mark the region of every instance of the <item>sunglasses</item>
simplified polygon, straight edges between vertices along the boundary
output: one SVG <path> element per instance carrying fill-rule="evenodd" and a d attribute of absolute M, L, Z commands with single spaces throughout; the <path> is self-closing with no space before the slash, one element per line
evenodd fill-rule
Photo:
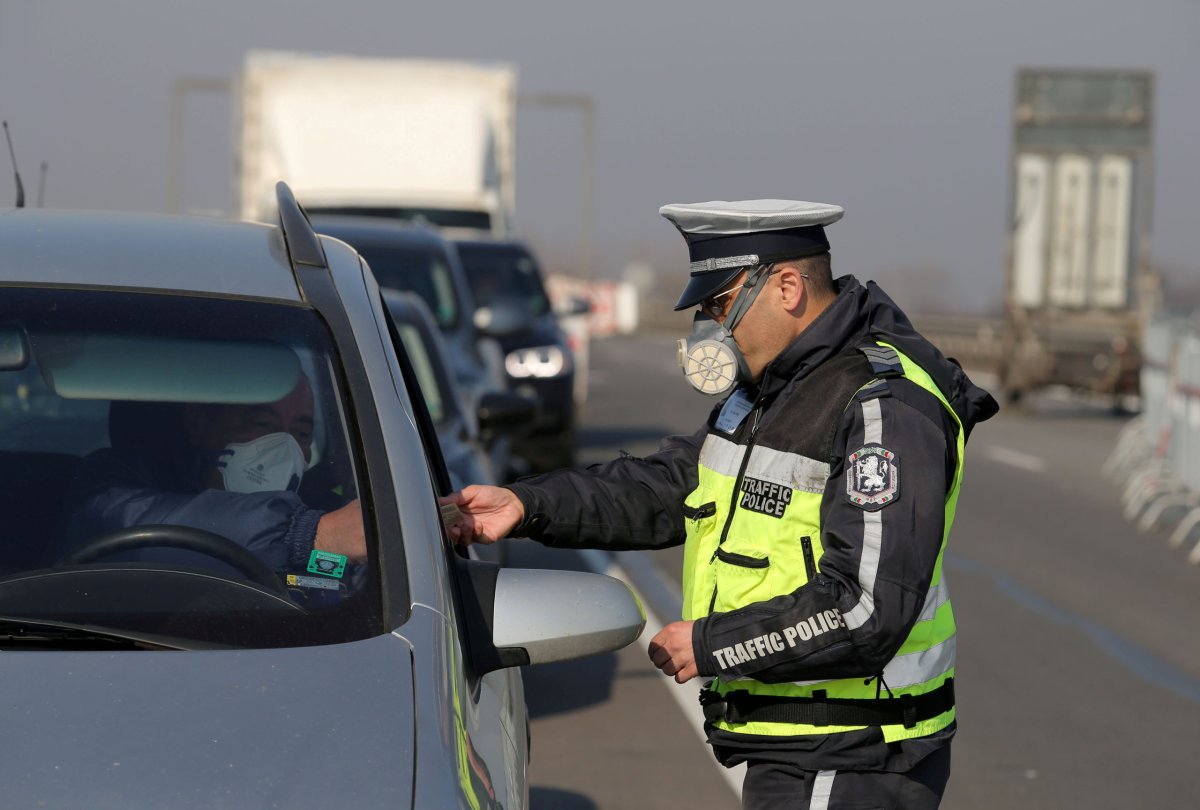
<path fill-rule="evenodd" d="M 704 313 L 714 320 L 718 320 L 726 316 L 733 302 L 737 298 L 734 294 L 747 284 L 754 275 L 753 270 L 744 282 L 722 292 L 701 300 L 699 306 Z M 778 271 L 778 267 L 772 266 L 760 279 L 764 281 Z M 800 274 L 804 279 L 809 277 L 805 274 Z"/>
<path fill-rule="evenodd" d="M 704 299 L 700 303 L 701 310 L 711 318 L 717 320 L 723 317 L 727 312 L 729 307 L 735 299 L 731 296 L 743 287 L 744 287 L 746 282 L 743 283 L 717 294 Z"/>

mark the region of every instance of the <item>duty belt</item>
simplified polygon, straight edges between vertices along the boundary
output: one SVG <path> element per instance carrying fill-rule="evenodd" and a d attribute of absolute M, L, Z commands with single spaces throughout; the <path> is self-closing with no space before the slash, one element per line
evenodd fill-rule
<path fill-rule="evenodd" d="M 701 690 L 700 699 L 706 721 L 738 723 L 763 722 L 799 724 L 817 726 L 867 726 L 900 725 L 911 729 L 917 722 L 938 716 L 954 707 L 953 678 L 947 678 L 938 689 L 919 695 L 900 695 L 896 697 L 877 699 L 828 698 L 826 690 L 816 690 L 811 698 L 756 695 L 738 689 L 723 695 L 709 689 Z"/>

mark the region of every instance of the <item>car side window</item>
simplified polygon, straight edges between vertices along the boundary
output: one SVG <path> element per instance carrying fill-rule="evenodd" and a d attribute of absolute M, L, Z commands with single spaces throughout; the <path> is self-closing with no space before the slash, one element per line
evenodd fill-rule
<path fill-rule="evenodd" d="M 407 350 L 399 328 L 383 300 L 380 296 L 376 301 L 378 316 L 384 319 L 392 343 L 393 353 L 402 377 L 397 383 L 403 385 L 413 409 L 417 426 L 426 449 L 431 468 L 430 473 L 438 488 L 438 495 L 448 494 L 452 489 L 446 466 L 436 434 L 436 430 L 420 386 L 419 377 Z"/>

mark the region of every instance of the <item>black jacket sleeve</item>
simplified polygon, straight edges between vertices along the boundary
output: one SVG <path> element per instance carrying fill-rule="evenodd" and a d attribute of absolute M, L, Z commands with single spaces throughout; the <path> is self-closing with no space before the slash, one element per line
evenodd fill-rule
<path fill-rule="evenodd" d="M 566 469 L 527 478 L 509 486 L 524 505 L 525 521 L 514 529 L 513 536 L 526 536 L 553 547 L 622 550 L 664 548 L 681 544 L 686 536 L 680 505 L 698 483 L 698 454 L 708 430 L 707 426 L 688 436 L 670 436 L 662 441 L 658 452 L 640 459 L 626 454 L 611 462 L 582 469 Z"/>
<path fill-rule="evenodd" d="M 696 621 L 693 627 L 693 643 L 700 674 L 774 682 L 877 675 L 898 651 L 922 612 L 943 537 L 945 502 L 956 464 L 954 426 L 937 399 L 909 381 L 899 379 L 850 403 L 834 442 L 835 457 L 822 499 L 822 554 L 814 580 L 789 594 Z M 890 472 L 897 484 L 896 496 L 883 503 L 856 503 L 862 494 L 853 490 L 853 454 L 865 447 L 881 447 L 892 455 Z"/>

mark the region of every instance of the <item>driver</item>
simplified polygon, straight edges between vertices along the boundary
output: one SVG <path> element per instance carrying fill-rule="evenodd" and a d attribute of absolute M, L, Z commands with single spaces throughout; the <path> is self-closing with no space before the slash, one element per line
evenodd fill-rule
<path fill-rule="evenodd" d="M 367 554 L 359 500 L 328 512 L 308 507 L 296 492 L 312 456 L 314 401 L 310 382 L 301 374 L 293 390 L 275 402 L 251 405 L 195 404 L 176 406 L 168 421 L 173 427 L 162 446 L 114 447 L 94 451 L 84 461 L 66 499 L 67 522 L 56 558 L 61 559 L 102 534 L 135 526 L 165 524 L 193 527 L 218 534 L 250 550 L 276 571 L 305 571 L 315 550 L 345 557 L 348 562 L 364 562 Z M 120 555 L 125 559 L 213 566 L 208 556 L 186 550 L 148 547 Z"/>

